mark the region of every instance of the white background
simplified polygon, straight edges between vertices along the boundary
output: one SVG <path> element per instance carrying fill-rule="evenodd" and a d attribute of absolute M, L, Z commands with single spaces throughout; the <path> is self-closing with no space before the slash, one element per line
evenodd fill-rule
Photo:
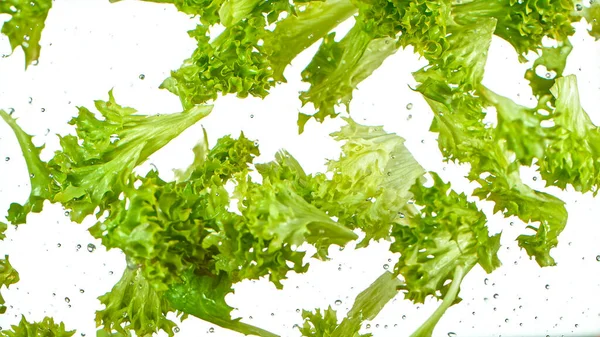
<path fill-rule="evenodd" d="M 20 124 L 37 145 L 46 144 L 44 158 L 49 159 L 57 146 L 57 135 L 74 131 L 66 122 L 77 113 L 77 106 L 93 107 L 93 99 L 107 99 L 107 92 L 114 87 L 117 102 L 148 114 L 180 111 L 178 98 L 157 87 L 194 49 L 194 42 L 185 32 L 194 27 L 194 21 L 170 6 L 133 1 L 111 4 L 106 0 L 56 0 L 43 34 L 40 63 L 24 72 L 24 55 L 19 49 L 11 56 L 0 59 L 0 110 L 14 108 Z M 477 266 L 464 280 L 460 295 L 465 300 L 451 308 L 439 323 L 434 336 L 446 336 L 453 331 L 458 336 L 568 336 L 600 335 L 600 227 L 598 221 L 600 202 L 589 195 L 561 192 L 554 188 L 548 190 L 567 201 L 570 220 L 553 254 L 559 266 L 541 269 L 520 250 L 514 240 L 526 227 L 521 221 L 491 214 L 491 203 L 478 203 L 488 213 L 491 232 L 503 231 L 503 246 L 500 253 L 503 266 L 488 276 Z M 101 307 L 97 297 L 108 291 L 119 278 L 125 265 L 123 254 L 117 251 L 106 252 L 87 232 L 90 222 L 79 225 L 70 222 L 59 205 L 46 204 L 43 213 L 29 215 L 28 224 L 8 231 L 9 239 L 0 244 L 0 254 L 10 254 L 10 260 L 21 276 L 21 282 L 2 292 L 10 308 L 0 319 L 2 329 L 18 322 L 22 313 L 32 320 L 39 320 L 48 315 L 89 337 L 95 333 L 94 312 Z M 281 292 L 265 281 L 243 282 L 235 286 L 236 293 L 226 298 L 244 321 L 286 336 L 299 336 L 292 326 L 302 321 L 297 309 L 326 308 L 329 304 L 339 311 L 340 320 L 351 306 L 355 296 L 381 274 L 385 264 L 395 264 L 395 257 L 387 251 L 387 244 L 381 243 L 357 251 L 332 249 L 333 260 L 326 263 L 313 261 L 309 272 L 303 275 L 291 275 Z M 296 134 L 297 111 L 311 111 L 301 107 L 296 93 L 307 86 L 301 82 L 299 73 L 316 50 L 314 46 L 300 56 L 286 73 L 289 83 L 276 87 L 265 100 L 251 98 L 241 101 L 233 97 L 219 99 L 212 114 L 200 123 L 207 129 L 211 143 L 225 134 L 238 135 L 242 129 L 248 137 L 259 140 L 262 154 L 258 161 L 270 161 L 278 148 L 287 148 L 309 172 L 323 171 L 325 158 L 336 158 L 340 147 L 326 135 L 341 126 L 341 120 L 327 121 L 323 126 L 311 121 L 302 136 Z M 425 169 L 437 171 L 459 191 L 470 191 L 474 187 L 463 178 L 468 168 L 443 163 L 433 135 L 427 131 L 432 115 L 420 96 L 410 90 L 407 84 L 414 84 L 410 74 L 424 64 L 409 49 L 390 57 L 376 73 L 358 87 L 352 105 L 352 118 L 363 124 L 384 125 L 387 131 L 396 132 L 407 139 L 407 145 Z M 575 47 L 565 73 L 577 74 L 584 107 L 596 123 L 600 124 L 600 42 L 595 43 L 585 32 L 586 24 L 580 24 L 573 40 Z M 496 39 L 493 44 L 484 82 L 489 88 L 531 106 L 530 90 L 522 76 L 527 66 L 517 63 L 515 52 L 507 42 Z M 29 194 L 28 175 L 16 140 L 8 127 L 0 122 L 0 210 L 6 210 L 11 202 L 24 202 Z M 407 336 L 422 323 L 437 306 L 435 301 L 415 306 L 398 295 L 366 329 L 377 337 Z M 172 177 L 172 169 L 184 166 L 192 161 L 191 147 L 202 136 L 199 123 L 149 159 L 166 179 Z M 208 335 L 211 325 L 191 317 L 180 325 L 180 336 Z M 523 179 L 536 188 L 543 189 L 544 182 L 530 169 L 523 169 Z M 0 54 L 10 54 L 8 39 L 2 36 L 0 40 Z M 226 337 L 239 335 L 215 326 L 214 335 Z M 98 247 L 92 254 L 86 248 L 89 242 Z"/>

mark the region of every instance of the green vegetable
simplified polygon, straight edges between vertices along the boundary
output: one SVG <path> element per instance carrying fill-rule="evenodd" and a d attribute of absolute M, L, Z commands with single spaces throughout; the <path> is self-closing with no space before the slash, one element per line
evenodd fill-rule
<path fill-rule="evenodd" d="M 3 259 L 0 259 L 0 289 L 3 285 L 7 288 L 11 285 L 18 282 L 20 278 L 18 273 L 12 266 L 9 261 L 8 255 L 5 255 Z M 5 236 L 4 232 L 6 231 L 7 227 L 6 223 L 0 222 L 0 240 L 4 240 L 6 236 Z M 0 314 L 4 314 L 7 309 L 5 305 L 5 301 L 0 292 Z"/>
<path fill-rule="evenodd" d="M 0 336 L 5 337 L 70 337 L 74 335 L 76 331 L 67 331 L 63 323 L 56 324 L 52 318 L 46 317 L 40 322 L 29 323 L 23 315 L 18 325 L 13 325 L 11 330 L 4 330 L 0 331 Z"/>
<path fill-rule="evenodd" d="M 176 324 L 164 317 L 168 312 L 173 311 L 168 302 L 164 297 L 154 291 L 138 270 L 134 270 L 126 268 L 121 278 L 111 291 L 98 298 L 105 308 L 96 312 L 96 324 L 103 327 L 104 331 L 110 333 L 114 330 L 124 335 L 128 335 L 129 330 L 134 331 L 137 336 L 144 336 L 151 335 L 161 329 L 170 336 L 174 335 L 173 330 Z"/>
<path fill-rule="evenodd" d="M 314 313 L 304 310 L 302 316 L 306 322 L 299 329 L 303 336 L 312 337 L 340 337 L 344 336 L 359 337 L 369 337 L 373 334 L 360 334 L 358 333 L 364 320 L 373 320 L 377 315 L 390 300 L 396 296 L 398 292 L 398 288 L 402 283 L 399 279 L 388 272 L 384 272 L 381 276 L 374 281 L 369 287 L 361 292 L 357 297 L 352 308 L 342 322 L 338 324 L 336 313 L 330 306 L 322 315 L 319 308 Z"/>
<path fill-rule="evenodd" d="M 467 1 L 385 0 L 143 0 L 148 2 L 169 3 L 198 21 L 196 28 L 187 33 L 198 42 L 195 52 L 160 85 L 179 97 L 184 111 L 147 117 L 117 103 L 111 90 L 108 101 L 95 101 L 100 116 L 81 106 L 71 122 L 77 134 L 60 137 L 60 148 L 48 162 L 40 160 L 41 149 L 10 114 L 0 109 L 0 116 L 12 129 L 21 148 L 30 177 L 31 191 L 25 204 L 12 203 L 6 219 L 13 224 L 25 223 L 30 212 L 41 212 L 45 200 L 61 204 L 76 223 L 93 214 L 98 221 L 88 231 L 108 249 L 121 249 L 129 265 L 113 289 L 98 299 L 104 307 L 95 314 L 100 336 L 149 336 L 161 331 L 172 337 L 178 327 L 166 316 L 174 312 L 183 320 L 190 315 L 241 334 L 271 337 L 275 334 L 232 317 L 234 309 L 225 300 L 237 282 L 266 278 L 281 290 L 289 272 L 304 273 L 311 267 L 299 246 L 309 245 L 317 252 L 311 258 L 327 261 L 331 245 L 343 246 L 362 236 L 358 249 L 380 240 L 390 241 L 390 251 L 400 254 L 393 273 L 385 272 L 357 297 L 346 317 L 339 323 L 335 309 L 303 311 L 300 332 L 307 337 L 367 337 L 359 332 L 364 321 L 373 319 L 400 291 L 406 300 L 423 304 L 428 297 L 442 301 L 437 309 L 411 336 L 432 337 L 436 324 L 451 306 L 460 302 L 461 282 L 476 265 L 489 274 L 499 267 L 500 233 L 490 235 L 485 215 L 469 197 L 494 202 L 494 212 L 517 217 L 529 224 L 516 241 L 542 267 L 556 264 L 551 254 L 569 218 L 564 202 L 551 194 L 533 189 L 520 178 L 521 167 L 535 167 L 548 186 L 598 194 L 600 181 L 600 130 L 582 108 L 575 75 L 565 75 L 575 24 L 583 18 L 591 25 L 590 36 L 600 40 L 600 2 L 585 5 L 573 0 L 471 0 Z M 212 106 L 202 105 L 223 95 L 266 97 L 274 86 L 285 81 L 285 69 L 301 53 L 320 40 L 320 46 L 301 76 L 309 87 L 299 94 L 303 109 L 296 122 L 301 133 L 311 117 L 320 122 L 340 115 L 339 104 L 349 110 L 354 90 L 392 55 L 409 47 L 428 64 L 414 73 L 416 88 L 434 112 L 430 131 L 438 133 L 437 143 L 445 161 L 469 164 L 468 180 L 479 185 L 471 195 L 456 192 L 434 172 L 427 173 L 406 148 L 404 137 L 384 131 L 384 126 L 364 126 L 344 117 L 345 124 L 330 136 L 341 144 L 342 155 L 327 162 L 327 172 L 308 174 L 290 153 L 281 149 L 269 163 L 253 163 L 260 153 L 257 144 L 243 135 L 222 137 L 210 148 L 206 129 L 193 151 L 195 158 L 189 167 L 175 172 L 175 181 L 164 181 L 155 169 L 142 176 L 133 170 L 159 149 L 211 112 Z M 518 61 L 532 64 L 525 74 L 537 103 L 524 107 L 482 85 L 490 46 L 494 37 L 504 39 L 515 49 Z M 28 66 L 39 58 L 39 42 L 51 2 L 9 0 L 0 4 L 0 12 L 11 17 L 1 28 L 13 48 L 22 46 Z M 20 324 L 0 336 L 73 336 L 49 317 L 38 323 L 28 323 L 23 316 Z M 0 287 L 16 283 L 20 278 L 6 257 L 0 261 Z M 352 16 L 354 26 L 342 37 L 332 30 Z M 486 123 L 488 108 L 497 111 L 497 124 Z M 8 226 L 0 222 L 0 240 Z M 224 29 L 216 36 L 212 33 L 219 24 Z M 7 309 L 0 295 L 0 313 Z M 556 46 L 547 46 L 544 40 L 553 40 Z M 537 75 L 544 67 L 548 75 Z"/>
<path fill-rule="evenodd" d="M 39 43 L 48 13 L 52 5 L 52 0 L 5 0 L 0 3 L 0 14 L 7 14 L 11 16 L 9 20 L 3 23 L 1 33 L 8 37 L 13 51 L 20 45 L 25 55 L 25 65 L 26 67 L 37 61 L 40 55 L 40 51 L 41 47 Z"/>
<path fill-rule="evenodd" d="M 116 103 L 111 90 L 108 101 L 96 101 L 95 105 L 104 118 L 100 120 L 88 109 L 80 106 L 78 116 L 71 120 L 70 124 L 76 126 L 77 136 L 71 135 L 60 137 L 62 150 L 57 152 L 52 160 L 45 164 L 39 158 L 40 148 L 34 146 L 30 138 L 17 124 L 15 120 L 4 111 L 0 111 L 0 115 L 10 125 L 18 139 L 29 170 L 32 189 L 29 199 L 24 205 L 13 203 L 9 211 L 8 220 L 16 224 L 24 223 L 28 212 L 41 212 L 44 200 L 62 203 L 70 212 L 71 219 L 80 223 L 85 216 L 94 213 L 98 216 L 103 213 L 110 203 L 115 201 L 126 185 L 133 182 L 127 181 L 133 169 L 144 161 L 153 153 L 161 148 L 187 128 L 210 113 L 211 106 L 198 106 L 180 113 L 151 116 L 137 115 L 135 109 L 120 106 Z"/>

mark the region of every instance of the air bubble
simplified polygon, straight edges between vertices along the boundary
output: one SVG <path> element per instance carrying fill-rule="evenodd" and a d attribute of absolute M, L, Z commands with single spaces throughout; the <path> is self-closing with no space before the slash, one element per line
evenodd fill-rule
<path fill-rule="evenodd" d="M 176 333 L 180 332 L 180 328 L 176 326 L 177 327 L 174 327 L 173 331 Z"/>
<path fill-rule="evenodd" d="M 88 253 L 89 251 L 90 253 L 95 251 L 96 247 L 94 244 L 90 243 L 87 246 Z"/>
<path fill-rule="evenodd" d="M 407 111 L 408 110 L 411 110 L 413 108 L 413 104 L 412 103 L 408 103 L 406 106 Z"/>
<path fill-rule="evenodd" d="M 337 304 L 338 306 L 342 304 L 342 301 L 338 299 L 339 300 L 337 300 L 334 302 L 336 306 Z"/>
<path fill-rule="evenodd" d="M 210 332 L 208 333 L 214 333 L 215 329 L 212 327 L 211 328 L 210 327 L 208 331 Z"/>
<path fill-rule="evenodd" d="M 144 80 L 145 79 L 145 75 L 144 74 L 140 74 L 139 77 L 140 80 Z"/>

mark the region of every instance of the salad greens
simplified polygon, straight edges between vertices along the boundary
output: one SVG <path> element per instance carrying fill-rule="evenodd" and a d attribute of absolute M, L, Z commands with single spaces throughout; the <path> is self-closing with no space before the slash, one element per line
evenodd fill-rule
<path fill-rule="evenodd" d="M 20 45 L 25 55 L 25 63 L 26 67 L 37 61 L 40 55 L 40 43 L 41 35 L 45 25 L 45 21 L 52 6 L 52 0 L 8 0 L 0 2 L 0 14 L 7 14 L 11 18 L 2 25 L 1 33 L 5 35 L 9 38 L 11 48 L 13 51 Z"/>
<path fill-rule="evenodd" d="M 160 86 L 178 96 L 183 111 L 149 116 L 118 104 L 111 90 L 107 101 L 95 101 L 96 113 L 82 106 L 70 123 L 77 133 L 60 137 L 60 148 L 48 162 L 41 159 L 41 150 L 12 115 L 0 109 L 0 115 L 16 135 L 29 172 L 31 192 L 24 204 L 12 203 L 5 218 L 13 225 L 26 224 L 28 213 L 41 213 L 45 201 L 62 204 L 71 220 L 79 223 L 92 214 L 97 220 L 88 231 L 108 249 L 120 249 L 127 257 L 127 268 L 112 290 L 98 298 L 104 307 L 95 313 L 99 336 L 150 336 L 161 331 L 172 337 L 178 328 L 168 316 L 172 312 L 182 320 L 190 315 L 241 334 L 271 337 L 279 335 L 236 319 L 226 299 L 237 282 L 266 278 L 280 290 L 289 273 L 307 273 L 311 258 L 327 261 L 332 244 L 342 247 L 360 238 L 357 249 L 381 240 L 390 242 L 390 251 L 399 255 L 393 272 L 385 272 L 355 298 L 353 307 L 340 322 L 333 308 L 302 311 L 303 324 L 295 327 L 305 337 L 366 337 L 361 331 L 363 321 L 372 320 L 397 295 L 418 304 L 431 297 L 441 301 L 438 308 L 411 336 L 431 336 L 439 320 L 451 306 L 460 302 L 460 283 L 477 264 L 488 274 L 499 268 L 500 233 L 489 233 L 486 216 L 470 198 L 494 202 L 494 212 L 518 217 L 529 225 L 516 241 L 542 268 L 556 264 L 551 254 L 569 218 L 563 201 L 551 194 L 533 189 L 521 179 L 519 168 L 535 166 L 548 186 L 597 194 L 600 183 L 600 130 L 581 107 L 576 76 L 564 74 L 575 24 L 583 19 L 591 26 L 590 35 L 600 40 L 600 1 L 583 4 L 573 0 L 434 0 L 143 0 L 172 5 L 197 20 L 197 27 L 188 33 L 198 47 Z M 298 116 L 299 132 L 303 132 L 310 118 L 320 122 L 340 115 L 339 104 L 349 108 L 354 90 L 390 57 L 408 46 L 428 63 L 413 72 L 417 90 L 434 112 L 431 126 L 445 161 L 469 164 L 468 179 L 478 185 L 471 196 L 455 191 L 434 172 L 426 172 L 406 147 L 404 137 L 384 131 L 384 126 L 365 126 L 346 116 L 344 125 L 330 136 L 341 144 L 342 155 L 327 162 L 327 171 L 308 175 L 291 153 L 281 149 L 271 162 L 253 163 L 259 152 L 258 144 L 241 133 L 238 137 L 222 136 L 211 148 L 206 129 L 194 148 L 192 165 L 176 172 L 173 182 L 161 179 L 156 168 L 142 175 L 136 170 L 147 158 L 207 115 L 222 95 L 266 97 L 274 86 L 286 81 L 285 69 L 302 52 L 320 40 L 319 48 L 301 75 L 309 88 L 298 95 L 304 107 Z M 482 85 L 489 49 L 494 38 L 505 39 L 516 51 L 520 62 L 533 61 L 525 76 L 538 103 L 532 107 L 524 107 Z M 0 12 L 11 17 L 1 26 L 13 49 L 21 45 L 27 66 L 39 59 L 41 33 L 52 2 L 11 0 L 0 3 Z M 0 332 L 0 336 L 72 336 L 74 332 L 46 317 L 41 323 L 28 323 L 24 316 L 18 326 Z M 19 282 L 19 275 L 6 258 L 0 260 L 0 287 Z M 335 29 L 348 19 L 355 25 L 342 37 Z M 484 122 L 491 108 L 497 112 L 497 125 Z M 306 256 L 306 245 L 315 249 L 314 256 Z M 8 225 L 0 222 L 0 240 Z M 7 310 L 0 295 L 0 314 Z M 550 38 L 556 46 L 543 43 Z"/>

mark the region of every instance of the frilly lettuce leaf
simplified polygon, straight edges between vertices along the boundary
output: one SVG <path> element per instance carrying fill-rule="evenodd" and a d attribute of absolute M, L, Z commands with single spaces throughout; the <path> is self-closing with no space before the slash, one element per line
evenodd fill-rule
<path fill-rule="evenodd" d="M 0 110 L 0 115 L 10 125 L 18 139 L 28 167 L 32 189 L 29 200 L 24 205 L 12 204 L 7 218 L 14 223 L 24 223 L 29 212 L 41 212 L 44 200 L 59 202 L 69 211 L 72 221 L 81 222 L 85 216 L 94 213 L 98 215 L 108 208 L 109 204 L 117 200 L 120 193 L 129 183 L 129 176 L 135 167 L 186 129 L 211 112 L 211 106 L 197 106 L 181 113 L 147 116 L 137 114 L 135 109 L 124 107 L 117 104 L 111 90 L 108 101 L 96 101 L 96 107 L 104 118 L 99 120 L 88 108 L 80 107 L 78 116 L 69 122 L 76 127 L 77 135 L 68 135 L 60 138 L 61 150 L 56 152 L 53 158 L 46 164 L 39 159 L 41 148 L 36 148 L 31 141 L 31 137 L 25 133 L 9 115 Z"/>
<path fill-rule="evenodd" d="M 328 161 L 328 171 L 333 173 L 333 179 L 324 181 L 324 176 L 319 176 L 321 188 L 314 195 L 315 203 L 330 215 L 338 217 L 338 221 L 352 228 L 358 228 L 365 232 L 366 236 L 358 246 L 367 246 L 370 240 L 389 239 L 391 225 L 404 215 L 400 212 L 411 197 L 409 188 L 425 172 L 406 148 L 402 137 L 385 132 L 382 127 L 370 127 L 361 125 L 347 118 L 348 123 L 338 132 L 331 134 L 335 139 L 346 143 L 342 146 L 342 154 L 339 159 Z"/>
<path fill-rule="evenodd" d="M 297 10 L 295 15 L 291 15 L 284 19 L 277 22 L 276 27 L 264 42 L 265 50 L 268 54 L 270 63 L 273 70 L 273 75 L 276 81 L 285 81 L 283 74 L 285 69 L 298 54 L 320 39 L 327 35 L 331 30 L 357 12 L 357 9 L 351 1 L 347 0 L 336 0 L 318 1 L 307 2 L 303 10 Z"/>
<path fill-rule="evenodd" d="M 557 78 L 563 76 L 563 73 L 566 66 L 567 59 L 573 47 L 569 40 L 565 39 L 564 41 L 557 42 L 557 46 L 553 47 L 541 47 L 541 54 L 534 62 L 531 68 L 526 71 L 525 78 L 530 81 L 530 85 L 532 89 L 533 94 L 540 99 L 546 95 L 550 95 L 550 88 L 554 85 Z M 539 76 L 536 71 L 538 66 L 543 66 L 547 69 L 547 74 L 543 74 L 543 76 Z M 550 72 L 555 72 L 554 77 Z"/>
<path fill-rule="evenodd" d="M 4 285 L 7 289 L 11 285 L 16 283 L 20 280 L 18 272 L 13 268 L 9 261 L 8 255 L 5 255 L 4 259 L 0 259 L 0 288 Z M 0 315 L 6 312 L 5 300 L 0 293 Z"/>
<path fill-rule="evenodd" d="M 401 255 L 394 271 L 404 277 L 404 284 L 399 286 L 406 298 L 416 303 L 423 303 L 427 296 L 433 296 L 444 300 L 434 313 L 412 336 L 431 336 L 435 326 L 448 307 L 460 300 L 457 296 L 463 277 L 478 263 L 488 274 L 501 265 L 497 255 L 500 245 L 500 234 L 489 236 L 486 224 L 487 219 L 474 203 L 468 202 L 466 194 L 458 194 L 450 189 L 450 185 L 443 182 L 437 174 L 431 173 L 433 180 L 433 187 L 425 187 L 419 182 L 412 186 L 411 191 L 414 195 L 415 204 L 422 207 L 419 213 L 409 217 L 410 223 L 395 225 L 392 234 L 395 240 L 389 249 Z"/>
<path fill-rule="evenodd" d="M 188 180 L 177 182 L 167 182 L 160 180 L 156 171 L 152 171 L 145 176 L 137 178 L 141 184 L 137 187 L 129 187 L 123 190 L 123 199 L 112 204 L 106 220 L 93 226 L 90 230 L 95 237 L 100 238 L 106 247 L 122 249 L 134 263 L 141 265 L 145 277 L 158 291 L 165 291 L 170 285 L 181 282 L 182 275 L 191 268 L 208 275 L 219 275 L 224 272 L 232 282 L 266 276 L 279 288 L 288 271 L 304 272 L 308 267 L 302 262 L 305 253 L 294 249 L 305 241 L 316 243 L 325 250 L 331 243 L 343 244 L 357 237 L 353 232 L 332 220 L 325 214 L 288 188 L 288 182 L 265 178 L 263 184 L 255 184 L 248 176 L 248 166 L 259 152 L 256 145 L 242 135 L 237 140 L 228 136 L 220 139 L 210 151 L 196 151 L 198 156 L 206 156 L 201 160 L 196 158 Z M 232 196 L 238 199 L 240 214 L 229 211 Z M 237 183 L 234 193 L 231 197 L 225 186 L 229 182 Z"/>
<path fill-rule="evenodd" d="M 231 281 L 223 274 L 217 277 L 209 276 L 204 275 L 200 276 L 190 271 L 184 275 L 184 283 L 173 285 L 165 295 L 173 307 L 183 313 L 185 313 L 184 316 L 191 315 L 224 328 L 239 332 L 245 335 L 254 335 L 264 337 L 279 337 L 278 335 L 254 326 L 241 322 L 239 318 L 232 319 L 231 315 L 233 308 L 228 305 L 225 300 L 225 296 L 233 291 L 231 288 Z"/>
<path fill-rule="evenodd" d="M 1 32 L 9 38 L 10 44 L 13 51 L 19 46 L 23 49 L 25 56 L 25 63 L 26 67 L 39 59 L 41 47 L 39 43 L 48 13 L 52 5 L 52 0 L 5 0 L 0 3 L 0 14 L 7 14 L 11 16 L 9 20 L 3 23 Z"/>
<path fill-rule="evenodd" d="M 544 1 L 532 0 L 517 1 L 513 0 L 473 0 L 454 4 L 452 11 L 455 22 L 459 24 L 475 24 L 482 19 L 496 18 L 497 22 L 494 34 L 502 38 L 511 44 L 520 56 L 521 61 L 526 62 L 525 55 L 530 51 L 537 51 L 542 48 L 542 38 L 547 37 L 559 41 L 564 41 L 574 33 L 574 28 L 571 24 L 571 14 L 574 8 L 573 1 L 553 0 Z"/>
<path fill-rule="evenodd" d="M 433 187 L 425 187 L 419 182 L 411 188 L 415 204 L 423 207 L 418 213 L 408 218 L 412 223 L 395 225 L 392 234 L 395 239 L 389 250 L 402 254 L 395 268 L 396 272 L 404 277 L 405 283 L 400 288 L 406 291 L 405 297 L 417 303 L 423 303 L 427 296 L 444 297 L 449 289 L 445 284 L 447 280 L 453 280 L 454 271 L 460 266 L 466 274 L 476 264 L 480 264 L 486 272 L 490 273 L 501 264 L 496 254 L 500 246 L 500 235 L 489 236 L 486 225 L 487 219 L 473 202 L 468 202 L 466 194 L 459 194 L 450 189 L 450 184 L 445 183 L 434 173 L 430 173 L 433 178 Z"/>
<path fill-rule="evenodd" d="M 328 337 L 343 337 L 347 336 L 356 337 L 369 337 L 373 334 L 358 334 L 362 323 L 366 320 L 373 320 L 390 300 L 396 296 L 398 292 L 398 288 L 402 283 L 400 280 L 389 272 L 384 272 L 381 276 L 376 279 L 368 288 L 364 290 L 357 296 L 351 309 L 343 320 L 338 324 L 336 312 L 330 307 L 322 313 L 318 308 L 314 313 L 304 310 L 302 316 L 306 322 L 299 328 L 303 336 Z"/>
<path fill-rule="evenodd" d="M 572 185 L 575 190 L 582 192 L 592 191 L 596 194 L 600 186 L 600 129 L 593 124 L 589 116 L 583 109 L 580 102 L 576 76 L 572 75 L 557 79 L 555 84 L 550 90 L 555 98 L 555 109 L 551 117 L 555 124 L 554 133 L 554 141 L 550 142 L 546 150 L 545 156 L 539 163 L 541 176 L 547 181 L 548 185 L 553 185 L 565 189 L 567 184 Z"/>
<path fill-rule="evenodd" d="M 334 107 L 339 104 L 344 104 L 348 110 L 352 97 L 352 93 L 358 84 L 372 74 L 383 62 L 389 56 L 395 53 L 398 48 L 394 39 L 389 37 L 374 39 L 358 22 L 339 42 L 335 42 L 335 33 L 330 34 L 324 38 L 319 50 L 309 65 L 302 73 L 303 81 L 310 83 L 311 87 L 306 91 L 301 93 L 300 98 L 303 104 L 312 103 L 317 112 L 311 116 L 300 114 L 298 121 L 299 132 L 302 133 L 306 123 L 311 117 L 322 123 L 326 117 L 337 117 Z"/>
<path fill-rule="evenodd" d="M 103 327 L 103 330 L 110 333 L 114 330 L 127 336 L 133 331 L 138 336 L 146 336 L 151 335 L 161 330 L 165 332 L 170 336 L 174 336 L 175 323 L 166 318 L 167 313 L 175 310 L 171 308 L 167 299 L 161 294 L 156 292 L 144 278 L 139 270 L 126 268 L 121 278 L 109 292 L 99 297 L 100 302 L 106 307 L 96 312 L 96 324 Z"/>
<path fill-rule="evenodd" d="M 32 137 L 23 131 L 17 123 L 15 119 L 3 110 L 0 110 L 0 115 L 13 131 L 22 150 L 30 177 L 31 191 L 27 202 L 23 205 L 16 203 L 11 203 L 7 220 L 16 225 L 25 223 L 28 212 L 41 212 L 44 200 L 52 200 L 54 194 L 56 189 L 56 185 L 52 178 L 51 173 L 46 164 L 40 158 L 40 153 L 43 147 L 36 147 L 32 141 Z"/>
<path fill-rule="evenodd" d="M 0 336 L 5 337 L 70 337 L 74 335 L 76 331 L 67 331 L 65 328 L 64 323 L 56 324 L 52 318 L 46 317 L 40 322 L 29 323 L 23 315 L 18 325 L 13 325 L 10 330 L 4 330 L 0 331 Z"/>
<path fill-rule="evenodd" d="M 330 307 L 321 313 L 321 309 L 316 309 L 314 313 L 309 311 L 303 310 L 302 315 L 304 322 L 302 326 L 298 328 L 304 337 L 328 337 L 332 336 L 333 332 L 338 326 L 336 311 Z M 361 335 L 357 334 L 349 335 L 352 337 L 369 337 L 372 335 Z"/>

